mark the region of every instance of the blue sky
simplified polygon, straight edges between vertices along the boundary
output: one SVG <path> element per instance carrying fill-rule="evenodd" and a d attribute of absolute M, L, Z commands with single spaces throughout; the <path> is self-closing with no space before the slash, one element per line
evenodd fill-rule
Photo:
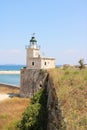
<path fill-rule="evenodd" d="M 78 64 L 79 59 L 84 58 L 85 63 L 87 63 L 87 0 L 36 0 L 0 0 L 0 64 L 26 64 L 26 53 L 25 46 L 29 44 L 29 41 L 32 35 L 32 33 L 36 33 L 36 38 L 38 42 L 38 43 L 41 47 L 41 50 L 44 55 L 48 57 L 55 57 L 56 59 L 56 64 Z"/>

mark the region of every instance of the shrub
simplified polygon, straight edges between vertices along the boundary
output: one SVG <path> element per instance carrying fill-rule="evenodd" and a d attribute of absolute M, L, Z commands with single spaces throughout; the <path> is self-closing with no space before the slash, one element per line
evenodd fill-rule
<path fill-rule="evenodd" d="M 80 68 L 81 69 L 85 68 L 84 61 L 84 59 L 81 59 L 79 60 Z"/>
<path fill-rule="evenodd" d="M 44 89 L 42 89 L 36 94 L 35 95 L 31 100 L 31 105 L 27 107 L 26 111 L 23 113 L 23 117 L 19 124 L 17 126 L 18 129 L 21 130 L 45 130 L 47 126 L 47 111 L 46 107 L 47 101 L 47 97 L 46 90 Z"/>

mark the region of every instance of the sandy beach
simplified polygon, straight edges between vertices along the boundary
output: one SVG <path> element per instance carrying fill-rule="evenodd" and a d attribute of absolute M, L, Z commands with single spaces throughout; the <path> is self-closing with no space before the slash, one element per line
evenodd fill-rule
<path fill-rule="evenodd" d="M 20 71 L 0 71 L 0 74 L 20 74 Z"/>

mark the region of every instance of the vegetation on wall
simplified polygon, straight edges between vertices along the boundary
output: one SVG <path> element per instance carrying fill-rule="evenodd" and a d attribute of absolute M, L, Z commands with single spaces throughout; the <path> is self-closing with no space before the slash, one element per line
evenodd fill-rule
<path fill-rule="evenodd" d="M 31 100 L 31 105 L 29 105 L 29 108 L 28 106 L 26 110 L 23 114 L 23 118 L 22 119 L 17 126 L 17 129 L 20 130 L 46 130 L 47 124 L 47 107 L 46 109 L 47 105 L 47 96 L 46 89 L 41 89 L 38 93 L 37 92 Z"/>
<path fill-rule="evenodd" d="M 62 111 L 64 118 L 65 123 L 66 121 L 66 130 L 87 130 L 87 118 L 86 114 L 87 108 L 86 101 L 87 103 L 87 69 L 81 69 L 81 70 L 77 68 L 67 68 L 61 69 L 62 68 L 57 68 L 49 71 L 53 79 L 54 85 L 56 89 L 59 101 L 60 107 Z"/>

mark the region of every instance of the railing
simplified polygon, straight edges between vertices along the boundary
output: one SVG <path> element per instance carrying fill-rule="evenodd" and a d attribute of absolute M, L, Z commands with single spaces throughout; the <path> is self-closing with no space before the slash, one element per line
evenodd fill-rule
<path fill-rule="evenodd" d="M 25 49 L 29 48 L 33 48 L 35 47 L 31 45 L 27 45 L 26 44 Z M 36 50 L 37 49 L 40 49 L 40 46 L 39 45 L 35 45 Z"/>

